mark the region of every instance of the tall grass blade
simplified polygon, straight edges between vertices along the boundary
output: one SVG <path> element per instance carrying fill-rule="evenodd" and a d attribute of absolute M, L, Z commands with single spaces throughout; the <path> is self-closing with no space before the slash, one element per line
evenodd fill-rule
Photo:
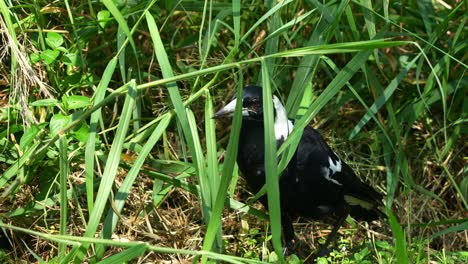
<path fill-rule="evenodd" d="M 129 170 L 116 195 L 115 196 L 115 204 L 114 208 L 118 210 L 118 214 L 121 212 L 126 202 L 129 192 L 138 176 L 141 168 L 143 165 L 150 152 L 159 140 L 162 134 L 166 129 L 172 119 L 172 115 L 166 115 L 154 129 L 150 137 L 146 143 L 140 151 L 138 156 L 130 170 Z M 105 219 L 102 231 L 102 238 L 110 238 L 114 231 L 119 219 L 117 213 L 111 208 L 110 208 Z M 100 259 L 103 255 L 105 249 L 103 245 L 98 245 L 96 250 L 97 252 L 96 254 Z"/>
<path fill-rule="evenodd" d="M 289 147 L 287 154 L 281 159 L 286 159 L 285 163 L 281 160 L 280 164 L 284 164 L 279 168 L 282 169 L 287 165 L 292 157 L 296 149 L 303 132 L 305 128 L 325 105 L 334 97 L 349 80 L 367 59 L 372 51 L 361 51 L 352 58 L 348 63 L 329 84 L 316 100 L 312 103 L 303 117 L 296 121 L 292 132 L 278 150 L 279 155 Z"/>
<path fill-rule="evenodd" d="M 221 226 L 221 215 L 225 204 L 226 194 L 232 178 L 233 171 L 237 156 L 239 136 L 240 132 L 242 117 L 242 104 L 237 104 L 235 109 L 230 136 L 223 165 L 222 176 L 215 202 L 212 211 L 212 216 L 210 220 L 203 243 L 203 251 L 211 251 L 216 237 L 218 228 Z M 243 83 L 241 74 L 239 74 L 240 78 L 237 84 L 237 98 L 242 98 L 242 91 Z M 207 262 L 206 257 L 202 259 L 203 264 Z"/>
<path fill-rule="evenodd" d="M 303 95 L 304 89 L 311 81 L 315 73 L 316 68 L 319 61 L 319 55 L 309 55 L 302 58 L 299 64 L 298 69 L 290 90 L 286 104 L 286 110 L 290 118 L 296 119 L 296 113 L 300 107 L 301 99 Z M 348 4 L 346 1 L 342 1 L 338 6 L 322 6 L 322 4 L 317 1 L 311 1 L 320 11 L 321 8 L 321 15 L 323 16 L 315 28 L 309 40 L 307 41 L 306 46 L 315 46 L 322 45 L 327 42 L 330 37 L 333 36 L 334 30 L 338 21 Z"/>
<path fill-rule="evenodd" d="M 90 213 L 92 212 L 94 204 L 94 158 L 96 146 L 96 136 L 98 125 L 99 120 L 101 117 L 101 110 L 100 108 L 91 114 L 89 123 L 90 125 L 88 137 L 86 144 L 85 153 L 85 172 L 86 192 L 88 211 Z M 117 58 L 115 57 L 110 60 L 106 67 L 99 83 L 94 94 L 94 105 L 100 102 L 104 99 L 106 90 L 109 84 L 116 67 L 117 63 Z"/>
<path fill-rule="evenodd" d="M 125 35 L 126 35 L 135 54 L 137 54 L 136 47 L 136 46 L 133 39 L 132 34 L 124 17 L 121 12 L 117 8 L 112 0 L 102 0 L 102 2 L 109 11 L 112 14 L 119 25 L 119 26 Z M 122 45 L 121 48 L 123 47 Z"/>
<path fill-rule="evenodd" d="M 69 167 L 68 160 L 68 147 L 66 135 L 62 135 L 59 141 L 60 167 L 60 181 L 59 179 L 60 185 L 60 229 L 59 231 L 60 235 L 67 235 L 67 228 L 68 224 L 67 219 L 68 204 L 67 191 L 67 187 Z M 59 247 L 59 259 L 63 259 L 66 253 L 66 244 L 60 242 Z"/>
<path fill-rule="evenodd" d="M 111 191 L 116 174 L 119 165 L 122 146 L 124 142 L 126 134 L 129 128 L 132 111 L 135 102 L 136 92 L 136 85 L 133 79 L 129 84 L 128 93 L 125 100 L 120 120 L 113 143 L 108 156 L 106 164 L 97 195 L 93 211 L 91 212 L 87 227 L 85 232 L 84 237 L 93 237 L 98 227 L 106 204 Z M 90 243 L 84 243 L 79 249 L 74 261 L 76 263 L 82 263 Z"/>
<path fill-rule="evenodd" d="M 279 10 L 287 5 L 293 1 L 294 0 L 285 0 L 278 2 L 275 6 L 271 7 L 268 12 L 267 12 L 261 17 L 256 21 L 254 25 L 250 27 L 248 31 L 242 36 L 241 41 L 242 42 L 246 41 L 247 37 L 252 33 L 254 32 L 257 27 L 267 19 L 277 13 L 278 11 Z"/>
<path fill-rule="evenodd" d="M 405 234 L 400 224 L 399 224 L 397 219 L 391 211 L 389 208 L 387 211 L 387 215 L 389 218 L 391 228 L 395 239 L 396 255 L 397 259 L 397 263 L 402 264 L 407 264 L 411 263 L 409 261 L 408 250 L 406 241 Z"/>
<path fill-rule="evenodd" d="M 241 1 L 239 0 L 233 0 L 232 3 L 233 26 L 234 30 L 235 43 L 235 47 L 239 47 L 240 41 L 240 30 L 241 10 Z"/>
<path fill-rule="evenodd" d="M 210 185 L 211 193 L 211 205 L 214 205 L 216 200 L 215 200 L 219 186 L 220 182 L 220 178 L 218 164 L 217 156 L 216 135 L 216 127 L 215 120 L 211 118 L 214 114 L 214 111 L 212 99 L 210 92 L 206 91 L 205 94 L 206 99 L 205 106 L 205 133 L 207 154 L 207 179 Z"/>
<path fill-rule="evenodd" d="M 371 118 L 371 117 L 375 115 L 379 110 L 391 97 L 396 90 L 398 86 L 403 79 L 407 74 L 410 69 L 416 62 L 419 58 L 419 55 L 406 65 L 406 66 L 390 83 L 385 90 L 382 95 L 378 98 L 376 100 L 369 108 L 365 115 L 361 119 L 351 132 L 349 139 L 353 139 Z"/>
<path fill-rule="evenodd" d="M 280 204 L 279 181 L 280 172 L 277 167 L 276 148 L 276 141 L 274 125 L 274 120 L 273 103 L 269 75 L 269 70 L 266 61 L 262 61 L 262 75 L 263 97 L 263 112 L 264 124 L 265 146 L 265 174 L 267 190 L 268 204 L 272 234 L 273 247 L 279 259 L 283 262 L 283 251 L 281 241 L 281 213 Z"/>

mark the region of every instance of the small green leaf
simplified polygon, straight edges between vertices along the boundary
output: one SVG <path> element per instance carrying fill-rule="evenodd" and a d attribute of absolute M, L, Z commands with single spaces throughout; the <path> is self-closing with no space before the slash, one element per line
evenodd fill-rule
<path fill-rule="evenodd" d="M 26 130 L 20 140 L 20 148 L 23 150 L 32 142 L 37 134 L 40 130 L 38 126 L 37 125 L 33 125 L 33 126 Z"/>
<path fill-rule="evenodd" d="M 49 98 L 47 99 L 43 99 L 35 101 L 29 104 L 32 106 L 38 107 L 53 106 L 57 106 L 59 103 L 59 101 L 55 99 Z"/>
<path fill-rule="evenodd" d="M 103 29 L 106 28 L 107 21 L 109 21 L 110 16 L 110 12 L 106 10 L 102 10 L 97 13 L 97 17 L 99 24 Z"/>
<path fill-rule="evenodd" d="M 60 51 L 56 50 L 53 50 L 47 49 L 40 55 L 41 59 L 48 65 L 52 64 L 57 58 L 60 54 Z"/>
<path fill-rule="evenodd" d="M 79 66 L 79 58 L 78 54 L 74 53 L 68 53 L 63 56 L 62 61 L 65 65 L 74 66 Z"/>
<path fill-rule="evenodd" d="M 63 102 L 66 108 L 66 109 L 70 110 L 83 108 L 88 106 L 91 105 L 91 101 L 89 97 L 78 95 L 73 95 L 71 96 L 64 96 L 62 99 Z"/>
<path fill-rule="evenodd" d="M 62 35 L 59 34 L 55 32 L 48 32 L 47 34 L 46 41 L 47 45 L 52 48 L 55 49 L 56 49 L 62 45 L 64 41 Z"/>
<path fill-rule="evenodd" d="M 59 131 L 66 127 L 71 121 L 71 120 L 70 116 L 66 116 L 62 114 L 56 114 L 51 118 L 50 123 L 50 131 L 52 135 L 53 136 L 57 135 Z"/>
<path fill-rule="evenodd" d="M 319 264 L 328 264 L 328 262 L 326 258 L 325 257 L 321 257 L 317 259 L 316 258 L 316 263 Z"/>
<path fill-rule="evenodd" d="M 302 264 L 303 262 L 297 255 L 293 254 L 293 255 L 288 256 L 287 261 L 287 263 L 292 264 Z"/>
<path fill-rule="evenodd" d="M 32 64 L 34 64 L 40 61 L 41 61 L 41 57 L 39 53 L 33 53 L 28 56 L 30 56 L 30 60 Z"/>
<path fill-rule="evenodd" d="M 81 142 L 86 143 L 88 138 L 89 132 L 89 127 L 83 121 L 77 128 L 73 129 L 72 133 L 71 133 L 73 137 L 80 141 Z"/>

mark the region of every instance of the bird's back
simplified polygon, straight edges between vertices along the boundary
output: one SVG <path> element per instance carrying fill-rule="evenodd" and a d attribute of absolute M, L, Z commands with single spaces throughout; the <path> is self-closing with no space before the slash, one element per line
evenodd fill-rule
<path fill-rule="evenodd" d="M 352 216 L 358 220 L 372 220 L 377 219 L 379 214 L 378 207 L 381 203 L 382 195 L 377 192 L 358 178 L 350 167 L 333 152 L 321 136 L 318 131 L 310 127 L 306 127 L 303 134 L 294 158 L 289 165 L 295 168 L 295 170 L 289 170 L 283 177 L 281 181 L 282 191 L 282 199 L 288 200 L 288 206 L 290 211 L 298 215 L 315 219 L 320 219 L 335 214 L 339 214 L 348 207 Z M 361 204 L 365 204 L 367 208 L 362 208 Z"/>
<path fill-rule="evenodd" d="M 348 208 L 352 217 L 358 220 L 375 220 L 381 214 L 378 208 L 381 204 L 382 195 L 360 180 L 349 166 L 343 161 L 331 150 L 318 131 L 307 126 L 302 136 L 297 150 L 287 169 L 283 173 L 280 180 L 280 197 L 283 211 L 289 214 L 315 219 L 319 219 L 337 214 Z M 255 121 L 243 121 L 239 143 L 238 164 L 242 174 L 253 192 L 258 192 L 265 183 L 264 162 L 264 141 L 263 122 Z M 332 164 L 338 167 L 338 161 L 341 168 L 330 168 Z M 263 204 L 267 201 L 262 199 Z"/>

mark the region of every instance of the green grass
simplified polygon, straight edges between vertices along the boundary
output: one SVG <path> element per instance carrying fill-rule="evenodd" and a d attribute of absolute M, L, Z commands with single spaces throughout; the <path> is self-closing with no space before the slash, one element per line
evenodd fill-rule
<path fill-rule="evenodd" d="M 337 248 L 330 256 L 318 259 L 318 263 L 461 263 L 468 261 L 466 234 L 468 201 L 468 179 L 466 171 L 467 73 L 466 2 L 419 1 L 378 3 L 367 1 L 284 1 L 259 2 L 183 1 L 71 1 L 48 3 L 43 1 L 17 2 L 0 1 L 1 24 L 0 33 L 6 45 L 0 46 L 0 228 L 0 239 L 7 237 L 14 245 L 13 251 L 0 249 L 0 262 L 13 263 L 43 262 L 74 263 L 158 262 L 171 260 L 176 262 L 221 260 L 232 263 L 286 262 L 297 263 L 308 260 L 330 229 L 326 224 L 300 219 L 294 224 L 299 243 L 295 255 L 282 257 L 280 210 L 277 178 L 291 159 L 304 127 L 311 125 L 321 131 L 339 155 L 346 159 L 361 178 L 386 195 L 385 201 L 388 218 L 368 225 L 349 220 L 341 230 Z M 271 128 L 265 132 L 267 185 L 257 194 L 249 193 L 235 163 L 241 120 L 239 107 L 232 120 L 212 120 L 211 115 L 236 93 L 239 97 L 245 84 L 263 84 L 265 94 L 275 93 L 285 104 L 290 118 L 295 119 L 295 128 L 284 144 L 276 150 Z M 265 214 L 256 200 L 268 191 L 270 214 Z M 265 100 L 265 127 L 272 127 L 272 106 Z"/>

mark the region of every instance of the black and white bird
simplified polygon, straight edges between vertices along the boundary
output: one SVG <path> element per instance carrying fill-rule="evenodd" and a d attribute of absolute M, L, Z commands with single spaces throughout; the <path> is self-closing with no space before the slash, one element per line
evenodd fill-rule
<path fill-rule="evenodd" d="M 334 239 L 338 230 L 349 214 L 356 220 L 372 221 L 384 214 L 378 209 L 382 204 L 382 195 L 371 187 L 360 180 L 349 166 L 333 152 L 318 131 L 306 126 L 295 154 L 280 178 L 280 201 L 284 239 L 288 248 L 293 245 L 294 235 L 292 220 L 298 216 L 316 220 L 333 219 L 335 222 L 332 231 L 327 238 L 326 243 L 322 246 L 317 255 L 322 256 L 329 253 L 328 246 Z M 262 88 L 258 86 L 246 86 L 243 91 L 243 96 L 241 100 L 235 98 L 215 114 L 214 118 L 232 116 L 239 100 L 242 104 L 242 113 L 243 117 L 238 148 L 237 162 L 242 175 L 253 192 L 258 192 L 265 183 L 265 157 L 263 112 L 262 101 Z M 288 119 L 286 111 L 279 99 L 274 94 L 272 98 L 274 105 L 274 129 L 278 147 L 284 142 L 293 129 L 293 122 Z M 259 200 L 267 207 L 267 200 L 265 196 Z"/>

